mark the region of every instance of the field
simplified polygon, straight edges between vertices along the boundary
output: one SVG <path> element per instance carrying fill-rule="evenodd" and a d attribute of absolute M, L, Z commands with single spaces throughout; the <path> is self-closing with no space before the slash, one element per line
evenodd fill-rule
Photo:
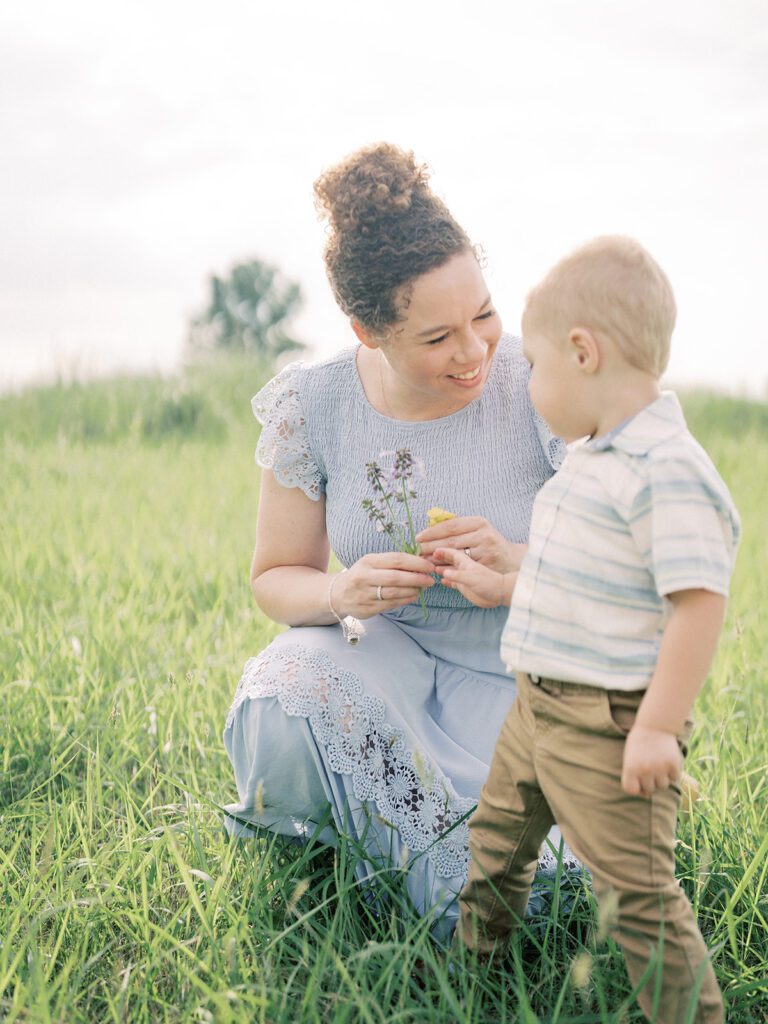
<path fill-rule="evenodd" d="M 253 605 L 246 580 L 259 490 L 252 453 L 257 433 L 247 403 L 265 372 L 246 363 L 191 367 L 178 381 L 126 380 L 40 389 L 1 398 L 0 667 L 0 1019 L 41 1022 L 160 1021 L 338 1022 L 431 1021 L 614 1022 L 638 1020 L 618 950 L 599 933 L 593 907 L 582 905 L 521 937 L 506 962 L 481 965 L 433 947 L 424 924 L 394 903 L 377 914 L 353 882 L 354 849 L 295 848 L 262 839 L 242 846 L 225 838 L 218 807 L 235 796 L 220 732 L 242 662 L 276 631 Z M 704 797 L 679 827 L 679 871 L 714 955 L 732 1023 L 765 1021 L 768 1002 L 768 626 L 764 609 L 768 587 L 768 411 L 764 405 L 709 395 L 685 398 L 690 424 L 728 482 L 741 511 L 745 530 L 723 642 L 698 710 L 698 728 L 687 769 L 701 781 Z"/>

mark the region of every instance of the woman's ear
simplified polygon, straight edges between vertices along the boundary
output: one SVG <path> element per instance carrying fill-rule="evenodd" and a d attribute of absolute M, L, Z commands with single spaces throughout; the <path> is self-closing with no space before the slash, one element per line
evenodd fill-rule
<path fill-rule="evenodd" d="M 360 343 L 370 349 L 374 349 L 379 347 L 374 335 L 359 322 L 354 319 L 350 321 L 353 330 Z"/>
<path fill-rule="evenodd" d="M 589 374 L 595 373 L 601 365 L 601 352 L 599 344 L 595 336 L 590 330 L 580 327 L 575 327 L 569 332 L 568 343 L 571 355 L 575 358 L 580 369 Z"/>

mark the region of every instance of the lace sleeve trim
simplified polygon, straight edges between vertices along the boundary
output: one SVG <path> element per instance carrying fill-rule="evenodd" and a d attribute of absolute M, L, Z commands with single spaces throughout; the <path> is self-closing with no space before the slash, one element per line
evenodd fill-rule
<path fill-rule="evenodd" d="M 271 470 L 279 484 L 285 487 L 299 487 L 311 500 L 318 501 L 324 490 L 324 481 L 311 449 L 297 385 L 300 363 L 292 363 L 264 386 L 252 400 L 253 413 L 262 425 L 262 431 L 256 449 L 255 457 L 258 465 Z"/>

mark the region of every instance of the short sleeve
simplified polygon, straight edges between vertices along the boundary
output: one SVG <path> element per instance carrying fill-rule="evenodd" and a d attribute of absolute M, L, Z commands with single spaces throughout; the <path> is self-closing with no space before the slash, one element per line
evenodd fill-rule
<path fill-rule="evenodd" d="M 318 501 L 325 491 L 325 481 L 312 452 L 299 393 L 299 380 L 302 368 L 302 363 L 292 363 L 286 367 L 254 396 L 251 403 L 254 415 L 262 425 L 262 431 L 256 448 L 255 457 L 258 465 L 271 470 L 279 484 L 285 487 L 299 487 L 311 500 Z"/>
<path fill-rule="evenodd" d="M 726 487 L 712 466 L 697 460 L 671 458 L 650 464 L 645 484 L 635 496 L 630 515 L 630 527 L 646 564 L 654 579 L 657 592 L 661 597 L 687 589 L 703 589 L 727 596 L 740 534 L 739 518 Z"/>
<path fill-rule="evenodd" d="M 546 458 L 553 470 L 558 470 L 562 463 L 566 453 L 566 446 L 564 441 L 553 434 L 542 417 L 534 410 L 535 425 L 541 446 Z"/>

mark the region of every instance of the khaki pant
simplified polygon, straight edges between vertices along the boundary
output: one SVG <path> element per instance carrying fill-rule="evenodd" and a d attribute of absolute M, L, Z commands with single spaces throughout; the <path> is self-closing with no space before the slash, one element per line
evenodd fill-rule
<path fill-rule="evenodd" d="M 661 963 L 637 998 L 647 1018 L 660 1024 L 682 1024 L 695 989 L 700 986 L 695 1024 L 721 1024 L 724 1013 L 719 989 L 691 907 L 675 877 L 674 846 L 679 790 L 656 790 L 650 799 L 628 796 L 620 786 L 625 737 L 633 722 L 643 693 L 614 691 L 545 679 L 534 682 L 525 674 L 518 674 L 518 696 L 503 725 L 478 807 L 470 822 L 471 872 L 460 898 L 461 911 L 458 938 L 479 951 L 488 951 L 507 937 L 524 911 L 541 844 L 554 821 L 573 851 L 591 871 L 597 900 L 616 903 L 615 923 L 608 930 L 623 949 L 630 979 L 636 986 L 661 947 Z M 678 739 L 684 753 L 690 727 Z"/>

